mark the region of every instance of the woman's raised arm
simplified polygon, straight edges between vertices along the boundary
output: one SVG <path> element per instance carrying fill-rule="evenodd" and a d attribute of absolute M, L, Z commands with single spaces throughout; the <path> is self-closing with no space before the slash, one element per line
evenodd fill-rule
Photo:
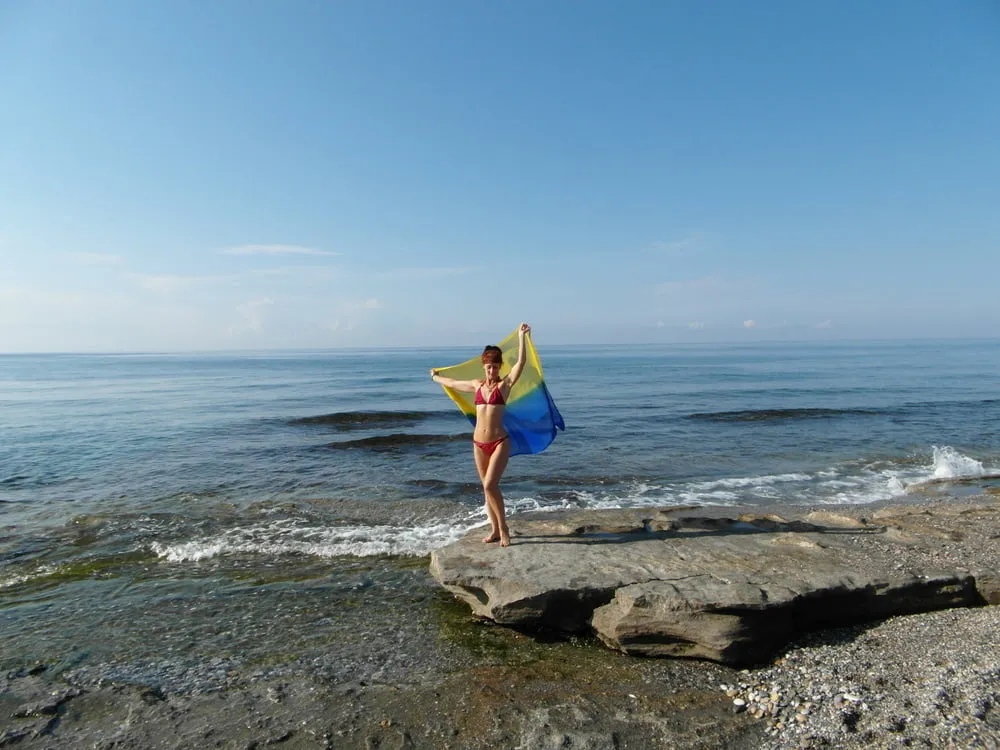
<path fill-rule="evenodd" d="M 514 385 L 520 377 L 526 363 L 526 345 L 525 338 L 530 332 L 530 326 L 523 322 L 518 329 L 518 337 L 519 341 L 518 350 L 518 358 L 507 377 L 510 388 Z"/>

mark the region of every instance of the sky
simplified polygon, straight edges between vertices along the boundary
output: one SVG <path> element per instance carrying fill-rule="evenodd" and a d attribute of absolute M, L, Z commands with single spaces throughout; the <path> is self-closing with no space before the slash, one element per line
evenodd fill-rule
<path fill-rule="evenodd" d="M 526 320 L 537 343 L 563 344 L 996 337 L 1000 316 L 1000 6 L 992 0 L 704 0 L 332 0 L 257 1 L 8 0 L 0 4 L 0 352 L 175 351 L 472 345 L 498 340 Z"/>

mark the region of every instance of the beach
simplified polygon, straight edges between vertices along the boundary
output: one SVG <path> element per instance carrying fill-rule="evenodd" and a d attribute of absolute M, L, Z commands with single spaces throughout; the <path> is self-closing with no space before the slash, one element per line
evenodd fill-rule
<path fill-rule="evenodd" d="M 473 748 L 601 748 L 996 747 L 1000 739 L 1000 648 L 995 639 L 1000 607 L 954 609 L 818 631 L 791 645 L 767 664 L 740 670 L 705 661 L 630 657 L 608 649 L 591 637 L 519 632 L 473 618 L 466 607 L 436 588 L 422 563 L 372 565 L 367 574 L 377 578 L 391 568 L 408 606 L 390 606 L 359 588 L 352 661 L 346 665 L 340 637 L 337 657 L 325 658 L 321 641 L 306 653 L 270 653 L 271 662 L 213 656 L 196 633 L 181 641 L 150 643 L 148 659 L 109 660 L 99 666 L 73 665 L 40 657 L 4 674 L 0 706 L 5 726 L 0 743 L 19 747 L 172 748 L 190 747 Z M 1000 536 L 995 494 L 985 494 L 964 502 L 989 509 L 987 535 Z M 209 607 L 222 630 L 239 620 L 208 595 L 192 607 Z M 143 619 L 132 612 L 136 634 L 147 631 Z M 970 566 L 993 564 L 985 558 L 962 560 Z M 268 627 L 281 627 L 282 616 L 275 612 Z M 758 711 L 771 697 L 776 711 Z M 294 616 L 301 618 L 309 605 L 300 602 Z"/>

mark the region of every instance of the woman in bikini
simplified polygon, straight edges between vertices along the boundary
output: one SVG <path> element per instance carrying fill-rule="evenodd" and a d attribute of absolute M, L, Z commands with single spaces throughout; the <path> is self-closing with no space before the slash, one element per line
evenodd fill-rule
<path fill-rule="evenodd" d="M 475 393 L 476 423 L 473 436 L 475 462 L 484 491 L 486 509 L 492 532 L 482 540 L 487 543 L 498 542 L 504 547 L 510 546 L 510 534 L 505 515 L 504 500 L 499 488 L 500 480 L 507 465 L 510 453 L 510 443 L 502 422 L 505 404 L 512 388 L 519 378 L 525 366 L 525 336 L 529 334 L 531 328 L 523 322 L 518 330 L 518 359 L 506 377 L 500 378 L 499 374 L 502 364 L 502 350 L 496 346 L 486 346 L 481 357 L 486 379 L 462 381 L 441 376 L 433 368 L 430 375 L 435 382 L 458 391 Z"/>

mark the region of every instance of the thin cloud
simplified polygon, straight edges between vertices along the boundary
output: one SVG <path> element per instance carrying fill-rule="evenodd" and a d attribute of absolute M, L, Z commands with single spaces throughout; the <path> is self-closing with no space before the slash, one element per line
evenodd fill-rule
<path fill-rule="evenodd" d="M 46 289 L 47 288 L 0 285 L 0 310 L 7 306 L 11 309 L 30 310 L 41 314 L 58 310 L 63 311 L 77 311 L 90 307 L 99 308 L 116 299 L 107 295 L 97 295 L 67 290 Z"/>
<path fill-rule="evenodd" d="M 261 268 L 248 270 L 247 273 L 253 276 L 284 277 L 290 278 L 299 277 L 307 277 L 314 280 L 318 276 L 330 276 L 341 271 L 337 266 L 311 265 L 301 265 L 299 266 L 283 266 L 272 268 Z"/>
<path fill-rule="evenodd" d="M 325 325 L 326 329 L 333 333 L 352 332 L 356 326 L 356 321 L 350 319 L 346 320 L 338 317 Z"/>
<path fill-rule="evenodd" d="M 340 254 L 336 252 L 321 250 L 302 246 L 274 244 L 249 244 L 225 248 L 219 251 L 220 254 L 237 256 L 260 255 L 297 255 L 320 256 L 335 256 Z"/>
<path fill-rule="evenodd" d="M 228 276 L 195 276 L 157 275 L 132 273 L 127 276 L 144 290 L 165 294 L 196 285 L 218 283 L 232 283 L 234 279 Z"/>
<path fill-rule="evenodd" d="M 815 325 L 815 329 L 830 329 L 834 327 L 831 320 L 827 320 L 822 322 Z"/>
<path fill-rule="evenodd" d="M 251 331 L 258 332 L 263 330 L 263 315 L 264 309 L 274 304 L 273 300 L 267 297 L 249 301 L 236 306 L 236 311 L 241 318 L 241 323 L 228 329 L 231 336 L 240 333 Z"/>
<path fill-rule="evenodd" d="M 422 279 L 446 277 L 458 276 L 471 273 L 477 270 L 473 267 L 429 267 L 425 268 L 402 268 L 389 270 L 378 273 L 376 276 L 409 279 Z"/>
<path fill-rule="evenodd" d="M 749 329 L 755 328 L 757 324 L 755 320 L 750 319 L 743 322 L 743 326 L 748 329 Z"/>
<path fill-rule="evenodd" d="M 679 239 L 666 241 L 661 239 L 650 244 L 650 249 L 662 253 L 674 253 L 687 252 L 702 249 L 707 245 L 709 235 L 704 232 L 696 232 L 689 232 Z"/>
<path fill-rule="evenodd" d="M 77 263 L 88 265 L 120 265 L 124 263 L 124 259 L 121 255 L 84 252 L 72 252 L 65 254 L 68 258 Z"/>
<path fill-rule="evenodd" d="M 326 323 L 325 327 L 328 331 L 336 333 L 349 333 L 361 328 L 363 319 L 373 311 L 383 309 L 384 305 L 378 298 L 370 298 L 362 300 L 343 300 L 339 303 L 336 315 L 333 319 Z"/>
<path fill-rule="evenodd" d="M 714 275 L 693 279 L 664 282 L 647 287 L 651 292 L 651 313 L 677 327 L 686 327 L 691 330 L 701 330 L 700 323 L 706 328 L 726 327 L 732 325 L 731 321 L 743 321 L 747 310 L 760 310 L 762 303 L 761 294 L 752 280 L 719 278 Z M 746 328 L 757 326 L 753 320 L 743 323 Z"/>

